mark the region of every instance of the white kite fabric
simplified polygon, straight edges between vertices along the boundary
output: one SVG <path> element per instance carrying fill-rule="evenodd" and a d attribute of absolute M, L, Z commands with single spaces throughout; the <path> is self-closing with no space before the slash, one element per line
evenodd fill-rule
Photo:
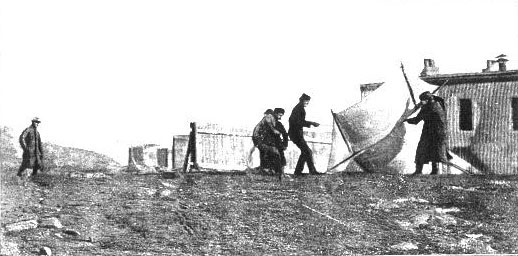
<path fill-rule="evenodd" d="M 408 92 L 405 87 L 386 83 L 373 92 L 366 98 L 360 102 L 343 111 L 336 113 L 336 117 L 337 121 L 340 125 L 341 130 L 347 134 L 353 151 L 357 151 L 373 145 L 388 135 L 408 108 Z"/>
<path fill-rule="evenodd" d="M 411 173 L 415 170 L 415 152 L 421 135 L 422 123 L 418 125 L 411 125 L 403 121 L 412 114 L 415 106 L 412 101 L 403 77 L 400 82 L 385 83 L 360 102 L 340 112 L 334 114 L 334 124 L 330 157 L 328 164 L 328 173 L 347 171 L 355 171 L 359 168 L 366 172 L 377 172 L 406 174 Z M 424 91 L 434 91 L 437 87 L 422 82 L 413 84 L 416 99 Z M 462 167 L 474 171 L 473 167 L 454 154 L 452 162 Z M 463 173 L 459 170 L 448 168 L 448 173 Z M 341 162 L 354 154 L 358 155 L 347 161 Z"/>

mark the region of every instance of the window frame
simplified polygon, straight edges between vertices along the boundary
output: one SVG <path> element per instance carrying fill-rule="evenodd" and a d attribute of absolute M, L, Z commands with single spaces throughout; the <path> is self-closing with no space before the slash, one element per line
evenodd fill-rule
<path fill-rule="evenodd" d="M 518 132 L 518 96 L 512 96 L 510 99 L 510 130 L 514 132 Z"/>
<path fill-rule="evenodd" d="M 458 120 L 459 130 L 465 132 L 470 132 L 474 131 L 474 107 L 473 100 L 470 98 L 459 98 L 458 101 L 459 111 L 458 116 Z M 469 127 L 466 127 L 467 123 L 463 122 L 468 120 L 468 117 L 464 117 L 463 113 L 465 112 L 462 110 L 467 110 L 469 109 L 469 115 L 470 119 L 469 123 Z M 462 102 L 469 102 L 469 108 L 464 109 L 463 106 L 465 106 Z"/>

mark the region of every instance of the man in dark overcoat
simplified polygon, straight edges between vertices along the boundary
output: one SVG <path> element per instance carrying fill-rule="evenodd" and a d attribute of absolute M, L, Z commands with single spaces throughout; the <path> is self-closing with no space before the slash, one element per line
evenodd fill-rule
<path fill-rule="evenodd" d="M 450 157 L 447 151 L 447 126 L 446 113 L 444 107 L 442 98 L 435 96 L 429 92 L 424 92 L 419 97 L 422 107 L 420 111 L 416 117 L 404 120 L 411 124 L 417 124 L 421 121 L 424 121 L 421 137 L 417 147 L 415 160 L 416 168 L 415 174 L 422 174 L 423 165 L 432 161 L 432 175 L 438 174 L 438 162 L 447 163 Z"/>
<path fill-rule="evenodd" d="M 279 158 L 280 163 L 277 166 L 281 167 L 278 171 L 279 179 L 283 175 L 285 166 L 287 164 L 284 152 L 287 148 L 289 139 L 288 138 L 288 134 L 284 126 L 281 121 L 281 120 L 285 113 L 285 110 L 282 108 L 275 108 L 274 111 L 274 115 L 273 115 L 276 121 L 275 125 L 275 129 L 281 133 L 278 135 L 274 134 L 275 144 L 279 152 L 280 160 Z"/>
<path fill-rule="evenodd" d="M 275 128 L 276 122 L 273 110 L 269 109 L 264 113 L 263 119 L 256 125 L 253 131 L 252 138 L 255 147 L 259 148 L 260 158 L 260 168 L 262 171 L 269 172 L 270 170 L 277 171 L 280 167 L 274 164 L 279 163 L 280 155 L 275 145 L 275 136 L 279 136 L 281 134 Z"/>
<path fill-rule="evenodd" d="M 299 103 L 294 107 L 289 118 L 289 128 L 288 133 L 291 140 L 301 151 L 295 170 L 294 175 L 296 176 L 301 175 L 305 164 L 307 163 L 310 174 L 317 175 L 322 173 L 317 172 L 314 163 L 313 154 L 307 143 L 304 138 L 303 133 L 303 128 L 312 126 L 317 127 L 320 125 L 318 123 L 306 120 L 306 113 L 305 109 L 308 105 L 310 101 L 311 97 L 303 93 L 299 99 Z"/>
<path fill-rule="evenodd" d="M 22 163 L 17 174 L 19 176 L 21 176 L 24 170 L 28 168 L 33 168 L 32 176 L 36 175 L 38 171 L 43 169 L 43 151 L 42 147 L 41 138 L 37 128 L 40 123 L 39 117 L 32 118 L 32 124 L 27 128 L 23 131 L 19 138 L 19 143 L 23 150 Z"/>

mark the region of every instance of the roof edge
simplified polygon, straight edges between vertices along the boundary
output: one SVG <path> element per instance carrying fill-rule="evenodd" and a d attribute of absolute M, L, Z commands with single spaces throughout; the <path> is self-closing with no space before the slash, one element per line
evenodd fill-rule
<path fill-rule="evenodd" d="M 458 84 L 465 83 L 474 83 L 493 82 L 497 82 L 518 81 L 518 70 L 512 70 L 508 71 L 497 71 L 493 72 L 473 73 L 442 74 L 426 76 L 420 76 L 420 79 L 430 84 L 435 85 L 443 85 L 446 81 L 446 85 Z"/>

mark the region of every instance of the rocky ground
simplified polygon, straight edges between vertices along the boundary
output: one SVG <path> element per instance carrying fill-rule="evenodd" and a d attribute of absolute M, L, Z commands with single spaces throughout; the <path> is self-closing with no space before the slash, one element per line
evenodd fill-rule
<path fill-rule="evenodd" d="M 273 177 L 249 173 L 227 174 L 193 173 L 165 178 L 156 174 L 141 175 L 92 172 L 56 171 L 42 174 L 33 179 L 22 180 L 14 176 L 15 170 L 9 169 L 1 172 L 1 255 L 35 255 L 39 254 L 66 255 L 264 255 L 415 254 L 492 253 L 518 253 L 518 178 L 497 176 L 421 176 L 417 177 L 359 173 L 355 174 L 312 176 L 280 181 Z"/>

